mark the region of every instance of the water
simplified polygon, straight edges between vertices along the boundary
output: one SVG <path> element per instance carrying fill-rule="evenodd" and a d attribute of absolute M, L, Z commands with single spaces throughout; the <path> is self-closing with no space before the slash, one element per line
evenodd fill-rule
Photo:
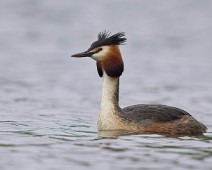
<path fill-rule="evenodd" d="M 172 0 L 168 2 L 164 0 L 158 1 L 134 1 L 126 0 L 88 1 L 18 0 L 0 0 L 0 116 L 0 170 L 7 170 L 17 169 L 26 170 L 42 169 L 46 170 L 77 169 L 153 169 L 169 170 L 200 169 L 208 170 L 212 168 L 212 85 L 212 60 L 211 56 L 212 42 L 212 31 L 211 14 L 212 2 L 208 0 L 200 1 L 187 0 L 183 1 Z M 116 133 L 98 134 L 96 125 L 101 95 L 101 85 L 102 81 L 97 74 L 94 61 L 87 59 L 70 59 L 70 55 L 87 49 L 92 41 L 96 40 L 97 33 L 104 29 L 109 29 L 113 32 L 125 31 L 128 39 L 127 45 L 121 47 L 125 63 L 125 71 L 121 80 L 120 102 L 123 107 L 139 103 L 160 103 L 179 107 L 189 112 L 208 127 L 208 132 L 200 137 L 167 137 L 155 134 L 149 135 L 145 134 L 120 136 Z"/>

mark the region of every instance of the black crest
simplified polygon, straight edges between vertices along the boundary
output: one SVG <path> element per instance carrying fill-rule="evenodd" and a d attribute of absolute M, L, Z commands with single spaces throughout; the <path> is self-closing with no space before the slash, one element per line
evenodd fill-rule
<path fill-rule="evenodd" d="M 125 33 L 123 32 L 119 32 L 115 34 L 110 36 L 110 32 L 106 31 L 103 31 L 99 33 L 98 36 L 98 40 L 93 43 L 92 44 L 90 48 L 88 49 L 91 50 L 98 47 L 108 45 L 120 45 L 124 43 L 125 41 L 126 43 Z"/>

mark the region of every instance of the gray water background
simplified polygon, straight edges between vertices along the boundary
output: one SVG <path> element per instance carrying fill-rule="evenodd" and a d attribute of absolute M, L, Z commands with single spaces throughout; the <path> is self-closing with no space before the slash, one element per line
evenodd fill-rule
<path fill-rule="evenodd" d="M 94 170 L 115 169 L 141 169 L 182 170 L 186 169 L 207 170 L 212 170 L 212 31 L 212 0 L 186 0 L 182 1 L 176 0 L 109 0 L 105 1 L 93 0 L 89 1 L 73 0 L 0 0 L 0 170 L 29 170 L 40 169 L 45 170 L 90 169 Z M 200 137 L 167 137 L 160 135 L 148 134 L 121 136 L 117 137 L 110 134 L 112 138 L 103 138 L 98 135 L 96 125 L 101 96 L 101 89 L 102 79 L 97 76 L 95 62 L 90 59 L 77 60 L 69 57 L 72 54 L 86 50 L 97 37 L 97 33 L 105 28 L 115 33 L 124 30 L 128 39 L 127 44 L 121 48 L 125 64 L 125 71 L 121 79 L 120 103 L 122 107 L 140 103 L 159 103 L 179 107 L 187 111 L 208 127 L 208 132 Z"/>

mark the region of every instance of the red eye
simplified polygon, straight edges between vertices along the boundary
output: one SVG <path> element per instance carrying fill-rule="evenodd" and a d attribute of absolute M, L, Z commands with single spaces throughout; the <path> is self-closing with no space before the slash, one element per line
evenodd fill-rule
<path fill-rule="evenodd" d="M 103 50 L 102 48 L 98 48 L 94 53 L 97 53 Z"/>
<path fill-rule="evenodd" d="M 98 52 L 103 50 L 104 49 L 100 48 L 96 51 Z"/>

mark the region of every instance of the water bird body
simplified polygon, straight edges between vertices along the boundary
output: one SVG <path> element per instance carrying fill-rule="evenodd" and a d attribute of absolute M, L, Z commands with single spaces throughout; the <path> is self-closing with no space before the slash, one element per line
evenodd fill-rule
<path fill-rule="evenodd" d="M 83 57 L 90 57 L 96 61 L 97 70 L 100 77 L 103 77 L 103 82 L 102 97 L 99 115 L 98 118 L 98 131 L 120 130 L 124 130 L 137 133 L 152 133 L 172 135 L 200 135 L 206 131 L 206 127 L 201 123 L 194 118 L 187 112 L 178 108 L 164 105 L 156 105 L 140 104 L 131 106 L 121 109 L 119 105 L 119 80 L 124 70 L 124 65 L 119 46 L 126 41 L 125 34 L 122 32 L 112 35 L 105 31 L 98 34 L 98 40 L 93 43 L 89 49 L 84 52 L 72 55 L 72 57 L 80 58 Z"/>

